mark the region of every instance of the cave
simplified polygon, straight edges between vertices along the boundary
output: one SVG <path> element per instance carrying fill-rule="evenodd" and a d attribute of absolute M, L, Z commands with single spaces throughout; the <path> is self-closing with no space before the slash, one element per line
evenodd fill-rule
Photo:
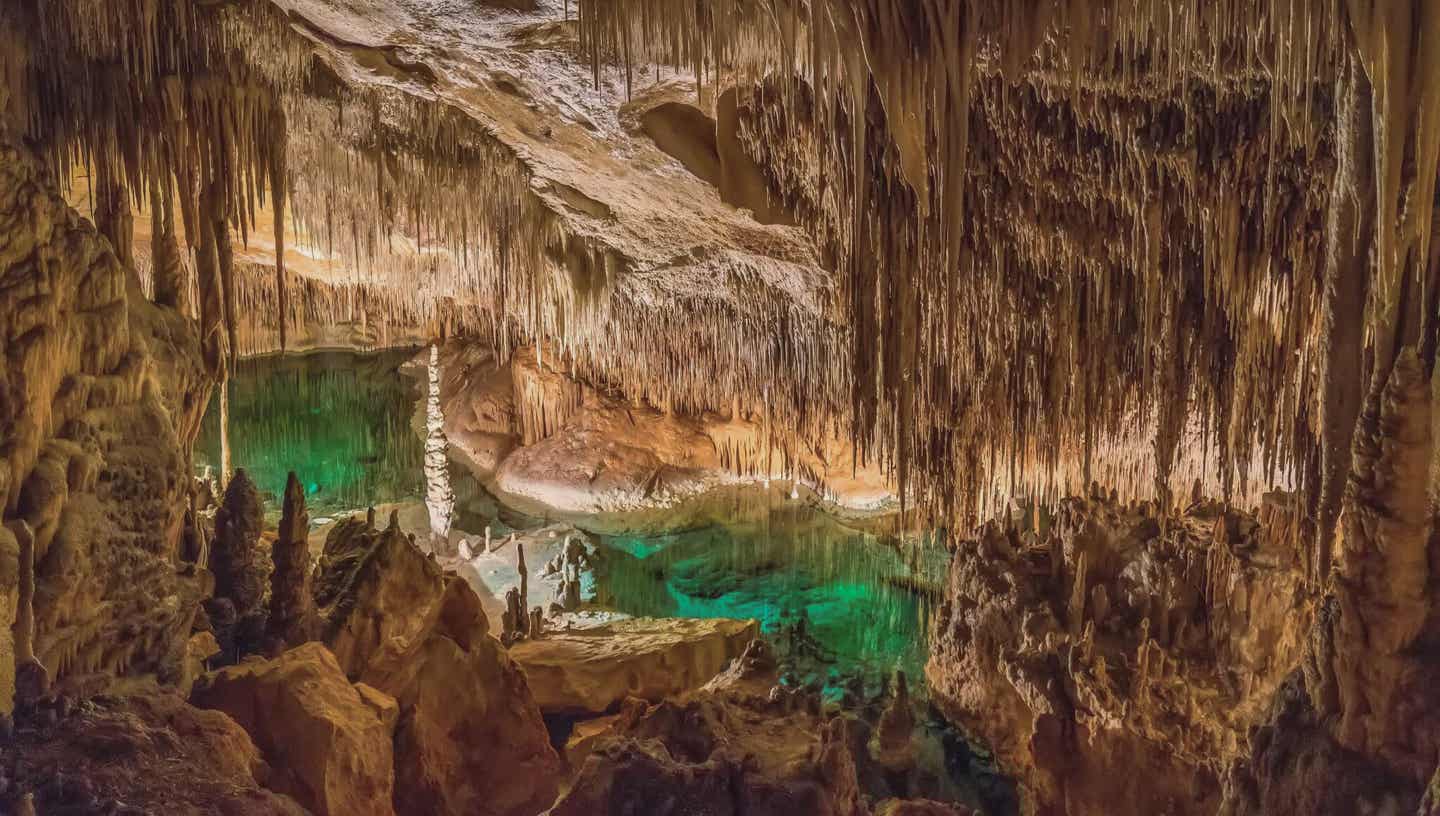
<path fill-rule="evenodd" d="M 6 0 L 0 6 L 0 814 L 336 816 L 1202 816 L 1440 815 L 1440 376 L 1440 1 L 1418 0 Z"/>

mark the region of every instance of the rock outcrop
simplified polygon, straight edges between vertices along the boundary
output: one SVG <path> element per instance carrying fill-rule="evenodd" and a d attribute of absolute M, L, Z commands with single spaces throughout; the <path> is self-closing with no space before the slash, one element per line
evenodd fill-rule
<path fill-rule="evenodd" d="M 223 670 L 199 684 L 191 694 L 195 705 L 223 712 L 246 730 L 276 772 L 267 787 L 289 794 L 318 816 L 393 816 L 392 798 L 394 785 L 393 718 L 384 712 L 395 703 L 372 689 L 363 692 L 346 678 L 334 656 L 320 643 L 308 643 L 270 660 L 255 658 Z"/>
<path fill-rule="evenodd" d="M 1307 636 L 1305 653 L 1250 740 L 1244 761 L 1236 764 L 1226 781 L 1225 816 L 1292 812 L 1331 816 L 1370 812 L 1426 812 L 1435 808 L 1434 780 L 1440 758 L 1440 713 L 1435 691 L 1440 685 L 1440 579 L 1440 547 L 1433 490 L 1434 418 L 1432 379 L 1412 347 L 1400 351 L 1383 387 L 1368 394 L 1355 431 L 1353 467 L 1346 483 L 1335 577 Z"/>
<path fill-rule="evenodd" d="M 316 599 L 324 619 L 324 637 L 348 676 L 394 697 L 400 709 L 395 738 L 396 812 L 492 816 L 533 816 L 554 801 L 561 767 L 523 673 L 493 636 L 477 595 L 463 579 L 444 571 L 393 524 L 383 532 L 356 518 L 340 522 L 327 537 L 316 583 Z"/>
<path fill-rule="evenodd" d="M 492 481 L 498 494 L 520 507 L 578 516 L 607 515 L 617 528 L 664 523 L 656 508 L 670 508 L 721 486 L 782 480 L 803 482 L 806 495 L 842 513 L 880 514 L 896 508 L 893 487 L 876 465 L 855 463 L 848 442 L 837 438 L 818 445 L 781 444 L 759 418 L 732 407 L 728 416 L 717 411 L 690 418 L 662 408 L 620 400 L 578 381 L 559 368 L 561 360 L 532 349 L 519 349 L 503 364 L 463 343 L 450 343 L 440 357 L 446 433 L 479 475 Z"/>
<path fill-rule="evenodd" d="M 244 469 L 240 467 L 231 477 L 215 515 L 215 536 L 210 545 L 208 567 L 215 577 L 214 596 L 205 603 L 224 655 L 233 662 L 241 655 L 259 651 L 266 626 L 265 599 L 271 564 L 259 547 L 264 529 L 263 504 L 256 487 Z"/>
<path fill-rule="evenodd" d="M 937 702 L 945 712 L 991 746 L 1002 768 L 1019 779 L 1027 812 L 1082 814 L 1146 812 L 1215 813 L 1227 767 L 1245 752 L 1248 729 L 1263 719 L 1277 690 L 1304 653 L 1314 609 L 1292 495 L 1271 494 L 1258 518 L 1199 501 L 1178 516 L 1165 516 L 1148 506 L 1124 507 L 1104 497 L 1066 499 L 1053 520 L 1043 519 L 1023 532 L 992 525 L 955 548 L 944 602 L 935 622 L 927 674 Z"/>
<path fill-rule="evenodd" d="M 33 154 L 10 139 L 0 121 L 0 517 L 0 633 L 0 712 L 11 710 L 16 671 L 9 642 L 24 586 L 33 620 L 30 652 L 52 682 L 98 673 L 154 672 L 177 679 L 199 600 L 209 591 L 206 576 L 178 569 L 173 557 L 179 547 L 189 483 L 186 453 L 196 432 L 210 384 L 200 367 L 195 327 L 174 311 L 149 304 L 105 240 L 55 193 L 57 185 Z M 24 576 L 17 530 L 28 528 Z"/>
<path fill-rule="evenodd" d="M 44 814 L 124 814 L 161 813 L 183 816 L 311 816 L 312 811 L 266 787 L 276 774 L 245 730 L 222 712 L 197 708 L 151 684 L 142 683 L 90 698 L 84 705 L 67 706 L 52 721 L 20 718 L 0 746 L 0 811 L 19 813 L 18 801 L 28 792 L 34 799 L 35 812 Z"/>
<path fill-rule="evenodd" d="M 510 647 L 510 656 L 523 669 L 536 701 L 545 713 L 578 715 L 606 713 L 629 697 L 655 702 L 698 689 L 718 674 L 759 635 L 756 621 L 675 618 L 667 619 L 627 618 L 591 626 L 549 631 L 543 638 L 520 641 Z"/>

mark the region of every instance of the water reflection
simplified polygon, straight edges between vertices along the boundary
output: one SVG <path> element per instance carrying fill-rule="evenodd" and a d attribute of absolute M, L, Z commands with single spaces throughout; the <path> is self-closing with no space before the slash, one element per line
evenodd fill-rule
<path fill-rule="evenodd" d="M 324 352 L 241 360 L 229 383 L 229 433 L 233 466 L 245 468 L 265 496 L 269 515 L 277 514 L 288 471 L 294 470 L 305 485 L 312 519 L 368 505 L 419 498 L 423 487 L 423 442 L 411 425 L 418 392 L 415 382 L 399 373 L 399 367 L 414 354 L 408 351 L 367 354 Z M 218 388 L 205 418 L 195 452 L 196 465 L 219 469 L 221 452 Z"/>
<path fill-rule="evenodd" d="M 666 535 L 600 537 L 612 549 L 604 584 L 616 609 L 636 615 L 755 618 L 788 661 L 798 682 L 821 681 L 833 688 L 837 679 L 860 677 L 873 689 L 898 668 L 917 678 L 927 656 L 930 591 L 945 573 L 943 550 L 912 537 L 880 536 L 847 526 L 815 508 L 790 499 L 781 489 L 756 487 L 733 491 L 726 500 L 734 505 L 733 523 Z"/>

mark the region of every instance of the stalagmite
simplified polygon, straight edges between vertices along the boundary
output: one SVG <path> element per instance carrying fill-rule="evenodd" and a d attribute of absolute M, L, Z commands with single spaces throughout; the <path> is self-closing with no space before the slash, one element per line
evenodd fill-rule
<path fill-rule="evenodd" d="M 211 609 L 217 609 L 228 625 L 222 627 L 217 621 L 216 637 L 232 661 L 240 654 L 258 648 L 265 629 L 263 601 L 265 593 L 264 566 L 258 557 L 257 548 L 263 528 L 263 507 L 256 488 L 243 468 L 235 471 L 226 488 L 224 497 L 215 516 L 215 537 L 211 547 L 208 567 L 215 576 L 215 595 Z"/>
<path fill-rule="evenodd" d="M 152 182 L 150 197 L 152 222 L 151 227 L 151 262 L 155 303 L 187 313 L 190 307 L 186 298 L 188 282 L 185 277 L 185 271 L 176 236 L 172 200 L 168 192 L 161 192 L 160 182 Z"/>
<path fill-rule="evenodd" d="M 448 445 L 444 428 L 444 416 L 441 406 L 439 352 L 438 346 L 432 345 L 429 350 L 427 377 L 425 459 L 424 464 L 426 484 L 425 501 L 429 515 L 432 551 L 442 555 L 455 555 L 449 537 L 455 502 L 449 471 Z"/>
<path fill-rule="evenodd" d="M 35 705 L 49 690 L 51 674 L 36 656 L 35 645 L 36 628 L 35 611 L 36 577 L 35 538 L 29 524 L 22 520 L 7 522 L 6 526 L 18 543 L 18 596 L 13 630 L 14 636 L 15 706 L 22 709 Z"/>
<path fill-rule="evenodd" d="M 294 472 L 289 472 L 287 479 L 277 537 L 271 549 L 271 558 L 274 568 L 270 578 L 269 614 L 266 625 L 267 650 L 272 656 L 316 637 L 318 633 L 311 587 L 311 562 L 309 550 L 309 517 L 305 507 L 304 490 Z"/>

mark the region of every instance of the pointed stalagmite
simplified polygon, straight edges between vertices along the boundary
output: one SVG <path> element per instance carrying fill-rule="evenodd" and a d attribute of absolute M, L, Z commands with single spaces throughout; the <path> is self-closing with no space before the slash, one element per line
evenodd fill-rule
<path fill-rule="evenodd" d="M 257 649 L 265 628 L 263 601 L 265 590 L 264 565 L 256 549 L 263 529 L 263 507 L 258 491 L 244 468 L 235 470 L 215 517 L 215 537 L 210 549 L 208 568 L 216 576 L 212 615 L 218 610 L 222 623 L 218 622 L 216 635 L 225 653 L 233 659 L 240 653 Z"/>
<path fill-rule="evenodd" d="M 277 538 L 271 549 L 273 569 L 270 581 L 270 605 L 267 623 L 267 650 L 272 656 L 318 636 L 317 623 L 311 589 L 311 560 L 309 550 L 309 518 L 305 508 L 304 489 L 293 471 L 288 474 Z"/>

